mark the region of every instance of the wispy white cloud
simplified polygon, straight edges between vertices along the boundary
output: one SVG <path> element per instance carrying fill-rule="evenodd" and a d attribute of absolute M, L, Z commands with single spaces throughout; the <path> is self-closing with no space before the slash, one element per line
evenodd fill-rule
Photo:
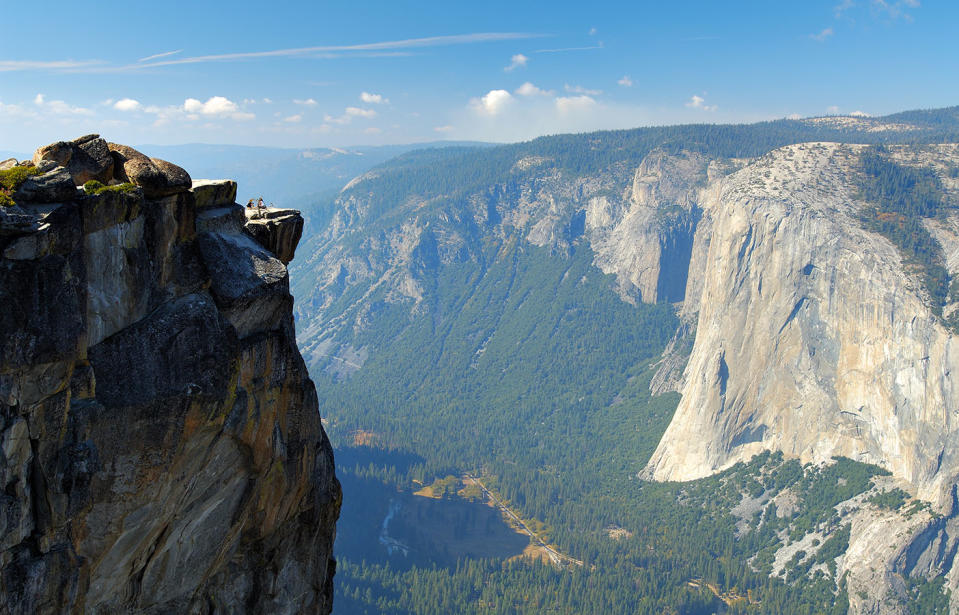
<path fill-rule="evenodd" d="M 34 110 L 25 106 L 16 104 L 5 104 L 0 101 L 0 116 L 6 116 L 20 118 L 33 118 L 38 116 L 38 113 Z"/>
<path fill-rule="evenodd" d="M 372 109 L 366 109 L 349 106 L 345 108 L 343 115 L 338 116 L 334 116 L 327 114 L 324 117 L 324 122 L 331 124 L 345 125 L 351 123 L 356 118 L 372 119 L 377 116 L 377 112 Z"/>
<path fill-rule="evenodd" d="M 302 114 L 295 114 L 283 118 L 282 122 L 289 123 L 298 123 L 302 121 Z"/>
<path fill-rule="evenodd" d="M 325 53 L 347 52 L 380 51 L 482 43 L 490 42 L 536 38 L 545 36 L 537 33 L 519 32 L 486 32 L 457 35 L 439 36 L 347 45 L 329 45 L 258 51 L 213 54 L 142 63 L 124 68 L 130 69 L 183 64 L 229 61 L 263 58 L 303 56 Z"/>
<path fill-rule="evenodd" d="M 508 91 L 500 89 L 490 91 L 485 95 L 480 98 L 471 100 L 470 106 L 477 112 L 483 115 L 492 116 L 498 115 L 508 107 L 513 99 L 513 97 Z"/>
<path fill-rule="evenodd" d="M 856 3 L 855 0 L 843 0 L 834 6 L 833 10 L 834 16 L 838 19 L 842 17 L 843 13 L 854 7 Z"/>
<path fill-rule="evenodd" d="M 370 93 L 364 91 L 360 95 L 360 100 L 367 104 L 388 104 L 390 100 L 380 94 L 376 94 Z"/>
<path fill-rule="evenodd" d="M 908 21 L 912 21 L 912 17 L 908 10 L 915 9 L 920 7 L 920 0 L 871 0 L 871 9 L 875 12 L 882 14 L 892 19 L 902 18 Z"/>
<path fill-rule="evenodd" d="M 144 57 L 137 60 L 137 62 L 145 62 L 175 55 L 180 53 L 184 50 L 180 49 L 179 50 L 169 51 L 155 54 Z"/>
<path fill-rule="evenodd" d="M 528 62 L 528 57 L 522 54 L 516 54 L 511 57 L 511 62 L 508 66 L 504 67 L 504 71 L 510 72 L 518 68 L 525 67 Z"/>
<path fill-rule="evenodd" d="M 874 16 L 883 16 L 894 20 L 901 18 L 907 21 L 911 21 L 912 17 L 909 10 L 921 8 L 921 0 L 842 0 L 833 7 L 834 18 L 840 19 L 855 12 L 855 9 L 860 8 L 867 9 Z"/>
<path fill-rule="evenodd" d="M 704 111 L 714 111 L 719 107 L 716 105 L 711 105 L 707 104 L 704 98 L 694 94 L 685 105 L 687 108 L 698 109 Z"/>
<path fill-rule="evenodd" d="M 546 90 L 539 88 L 530 82 L 526 82 L 514 91 L 516 95 L 528 97 L 537 96 L 552 96 L 555 92 L 552 90 Z"/>
<path fill-rule="evenodd" d="M 591 36 L 595 36 L 598 32 L 597 28 L 592 26 L 588 32 L 588 34 Z"/>
<path fill-rule="evenodd" d="M 534 51 L 534 53 L 557 53 L 579 51 L 602 49 L 604 46 L 601 41 L 599 44 L 590 46 L 573 47 L 555 48 L 539 49 Z"/>
<path fill-rule="evenodd" d="M 129 112 L 137 110 L 141 106 L 140 102 L 134 99 L 128 98 L 124 98 L 115 102 L 112 106 L 115 109 L 120 111 Z"/>
<path fill-rule="evenodd" d="M 823 42 L 834 34 L 834 31 L 832 27 L 827 27 L 822 30 L 818 33 L 810 34 L 808 38 L 821 42 Z"/>
<path fill-rule="evenodd" d="M 827 107 L 826 112 L 831 115 L 835 115 L 840 113 L 840 110 L 838 106 L 834 105 Z"/>
<path fill-rule="evenodd" d="M 617 84 L 624 87 L 632 87 L 633 83 L 632 79 L 627 75 L 625 75 L 617 81 Z"/>
<path fill-rule="evenodd" d="M 350 106 L 345 109 L 345 114 L 349 116 L 356 117 L 360 117 L 369 119 L 377 116 L 377 112 L 372 109 L 366 109 L 355 107 Z"/>
<path fill-rule="evenodd" d="M 46 70 L 61 71 L 82 68 L 88 68 L 104 64 L 104 62 L 99 60 L 79 61 L 68 60 L 58 61 L 29 61 L 7 60 L 0 60 L 0 72 L 25 71 L 41 71 Z"/>
<path fill-rule="evenodd" d="M 445 125 L 441 126 L 437 126 L 433 128 L 434 131 L 440 133 L 446 133 L 450 132 L 454 130 L 454 127 L 451 125 Z"/>
<path fill-rule="evenodd" d="M 55 115 L 61 115 L 65 116 L 69 115 L 80 116 L 94 115 L 90 109 L 71 105 L 61 100 L 47 100 L 44 94 L 38 93 L 34 99 L 34 105 L 43 112 Z"/>
<path fill-rule="evenodd" d="M 564 84 L 564 90 L 569 93 L 585 95 L 590 96 L 597 96 L 603 93 L 601 90 L 592 89 L 588 89 L 578 85 L 572 86 L 568 84 Z"/>
<path fill-rule="evenodd" d="M 318 104 L 316 100 L 312 98 L 306 99 L 293 99 L 293 103 L 297 105 L 306 106 L 315 106 Z"/>

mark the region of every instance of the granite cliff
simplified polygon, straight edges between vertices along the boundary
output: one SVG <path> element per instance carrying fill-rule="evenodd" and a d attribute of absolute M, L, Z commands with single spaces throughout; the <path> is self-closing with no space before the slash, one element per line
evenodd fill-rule
<path fill-rule="evenodd" d="M 644 473 L 655 480 L 689 480 L 709 475 L 764 450 L 778 450 L 805 462 L 826 463 L 838 455 L 888 468 L 907 491 L 931 503 L 945 518 L 916 518 L 863 514 L 854 517 L 850 548 L 841 566 L 848 575 L 852 613 L 905 613 L 901 579 L 913 575 L 945 575 L 951 588 L 959 586 L 956 562 L 956 486 L 959 476 L 956 369 L 959 358 L 956 333 L 935 310 L 916 263 L 904 257 L 892 241 L 864 226 L 860 160 L 864 146 L 809 142 L 778 149 L 706 187 L 699 198 L 705 220 L 690 267 L 688 287 L 684 309 L 695 322 L 695 342 L 680 385 L 681 403 Z M 903 166 L 930 170 L 940 179 L 947 203 L 959 203 L 959 185 L 952 170 L 959 165 L 959 147 L 952 145 L 889 148 L 888 157 Z M 959 273 L 955 262 L 957 213 L 954 208 L 922 222 L 936 238 L 951 276 Z M 941 309 L 946 316 L 956 309 L 954 294 Z"/>
<path fill-rule="evenodd" d="M 201 613 L 329 613 L 332 605 L 332 546 L 341 497 L 330 446 L 319 420 L 316 392 L 296 347 L 287 269 L 303 225 L 297 211 L 273 212 L 254 220 L 235 202 L 236 184 L 230 181 L 195 181 L 180 167 L 92 135 L 38 149 L 32 161 L 0 163 L 0 168 L 20 178 L 5 193 L 15 204 L 0 208 L 0 446 L 0 592 L 4 612 Z"/>

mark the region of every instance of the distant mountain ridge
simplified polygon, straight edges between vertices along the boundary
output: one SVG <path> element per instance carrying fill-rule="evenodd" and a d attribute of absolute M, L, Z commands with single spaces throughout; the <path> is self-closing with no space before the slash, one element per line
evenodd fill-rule
<path fill-rule="evenodd" d="M 415 149 L 458 146 L 463 142 L 430 142 L 430 143 L 377 146 L 361 146 L 338 148 L 285 148 L 254 146 L 201 144 L 163 145 L 140 145 L 140 150 L 161 158 L 182 161 L 199 177 L 217 178 L 228 177 L 236 180 L 240 191 L 239 198 L 261 196 L 278 202 L 338 189 L 352 178 L 368 169 L 405 152 Z"/>

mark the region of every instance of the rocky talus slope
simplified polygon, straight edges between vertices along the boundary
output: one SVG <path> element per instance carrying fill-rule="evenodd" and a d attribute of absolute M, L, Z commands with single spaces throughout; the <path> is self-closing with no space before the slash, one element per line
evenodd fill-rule
<path fill-rule="evenodd" d="M 7 613 L 329 613 L 332 605 L 332 545 L 341 496 L 329 444 L 320 423 L 315 390 L 296 346 L 286 264 L 292 256 L 303 223 L 296 212 L 271 213 L 269 218 L 248 220 L 243 208 L 235 204 L 236 184 L 230 181 L 194 182 L 182 168 L 92 136 L 39 148 L 32 161 L 18 164 L 36 168 L 11 194 L 16 206 L 0 207 L 0 475 L 0 611 Z"/>

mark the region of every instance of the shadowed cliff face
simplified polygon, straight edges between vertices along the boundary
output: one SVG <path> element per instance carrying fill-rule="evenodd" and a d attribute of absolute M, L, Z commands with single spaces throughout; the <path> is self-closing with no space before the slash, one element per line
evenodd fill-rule
<path fill-rule="evenodd" d="M 295 345 L 286 263 L 292 256 L 303 220 L 294 212 L 271 216 L 269 233 L 247 232 L 245 210 L 234 203 L 236 184 L 226 181 L 197 183 L 195 190 L 183 169 L 92 137 L 39 149 L 34 161 L 44 173 L 15 196 L 18 205 L 0 210 L 0 423 L 0 591 L 7 612 L 196 612 L 329 613 L 332 605 L 332 546 L 340 499 L 331 450 L 320 423 L 315 390 Z M 92 194 L 74 186 L 85 178 L 130 185 Z M 60 180 L 71 177 L 69 196 Z"/>

